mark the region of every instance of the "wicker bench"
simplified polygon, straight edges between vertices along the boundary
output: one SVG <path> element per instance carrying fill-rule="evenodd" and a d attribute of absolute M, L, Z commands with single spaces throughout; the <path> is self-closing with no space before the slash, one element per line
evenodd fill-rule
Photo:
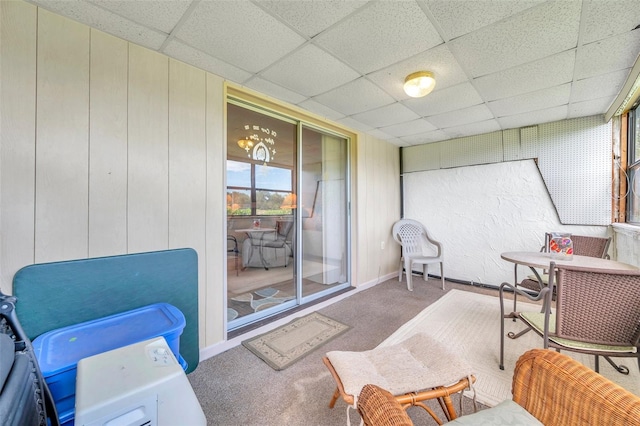
<path fill-rule="evenodd" d="M 355 406 L 357 402 L 357 396 L 366 384 L 373 383 L 392 392 L 395 396 L 395 400 L 405 409 L 410 406 L 419 406 L 428 412 L 439 425 L 443 423 L 432 409 L 423 402 L 428 400 L 437 399 L 448 421 L 457 418 L 450 396 L 470 387 L 475 380 L 471 367 L 455 353 L 445 346 L 423 333 L 419 333 L 395 345 L 378 347 L 370 351 L 358 352 L 334 351 L 327 353 L 323 360 L 335 380 L 337 387 L 328 406 L 332 409 L 340 396 L 347 404 Z"/>

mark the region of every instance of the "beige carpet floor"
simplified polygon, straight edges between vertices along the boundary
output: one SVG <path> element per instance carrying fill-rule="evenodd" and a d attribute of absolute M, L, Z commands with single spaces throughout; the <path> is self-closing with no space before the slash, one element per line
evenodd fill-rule
<path fill-rule="evenodd" d="M 445 294 L 441 289 L 439 280 L 424 281 L 415 278 L 413 293 L 406 290 L 406 281 L 400 282 L 395 278 L 353 295 L 330 306 L 320 309 L 320 313 L 348 325 L 353 328 L 324 345 L 285 370 L 276 371 L 241 345 L 201 362 L 195 371 L 188 376 L 210 425 L 229 426 L 243 425 L 262 426 L 345 426 L 347 406 L 341 399 L 332 410 L 327 406 L 335 388 L 335 383 L 321 360 L 325 353 L 334 350 L 365 350 L 374 348 L 401 326 Z M 408 410 L 416 425 L 430 426 L 437 424 L 422 409 L 414 407 Z M 447 283 L 447 290 L 454 288 L 467 288 L 472 291 L 485 291 L 489 290 L 451 283 Z M 359 424 L 359 415 L 351 408 L 350 413 L 353 426 Z M 472 411 L 472 404 L 464 397 L 465 412 Z M 431 406 L 438 414 L 443 412 L 435 401 Z M 458 398 L 455 394 L 454 401 L 458 407 Z"/>
<path fill-rule="evenodd" d="M 455 289 L 470 293 L 481 293 L 497 297 L 497 290 L 446 282 L 446 291 L 441 291 L 439 280 L 422 281 L 416 277 L 413 292 L 406 291 L 406 281 L 388 280 L 318 311 L 353 328 L 324 345 L 285 370 L 275 371 L 243 346 L 239 346 L 201 362 L 195 371 L 188 376 L 210 425 L 233 426 L 239 425 L 268 426 L 341 426 L 346 424 L 347 405 L 340 399 L 333 410 L 327 406 L 336 385 L 322 361 L 322 355 L 333 350 L 359 351 L 372 349 L 387 339 L 431 305 Z M 460 338 L 467 350 L 483 350 L 489 360 L 487 364 L 497 374 L 501 374 L 497 366 L 498 347 L 497 340 L 487 341 L 480 337 L 462 335 L 455 337 L 445 332 L 451 345 Z M 412 407 L 407 411 L 416 425 L 431 426 L 437 424 L 421 408 Z M 519 357 L 521 349 L 509 344 L 506 349 L 512 358 Z M 490 306 L 496 306 L 490 326 L 499 326 L 499 314 L 497 305 Z M 462 398 L 466 414 L 473 409 L 469 398 Z M 351 423 L 356 426 L 360 420 L 357 413 L 351 409 Z M 430 328 L 448 327 L 447 320 L 434 325 Z M 438 413 L 443 413 L 435 402 L 429 405 Z M 511 372 L 514 364 L 509 360 L 505 371 Z M 472 313 L 474 308 L 467 305 L 462 308 Z M 467 298 L 458 294 L 454 299 L 462 301 Z M 458 407 L 459 396 L 454 395 L 454 404 Z M 629 367 L 637 371 L 637 364 L 628 363 Z M 494 339 L 500 338 L 496 330 Z"/>

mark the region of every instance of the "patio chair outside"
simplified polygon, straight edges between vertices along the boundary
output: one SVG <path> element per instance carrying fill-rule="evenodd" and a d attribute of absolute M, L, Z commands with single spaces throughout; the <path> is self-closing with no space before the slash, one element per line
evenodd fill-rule
<path fill-rule="evenodd" d="M 290 235 L 293 228 L 293 221 L 289 220 L 278 220 L 276 223 L 276 232 L 275 239 L 269 240 L 262 242 L 261 246 L 261 250 L 265 248 L 271 248 L 275 249 L 282 248 L 286 249 L 284 255 L 286 256 L 285 263 L 285 267 L 288 266 L 288 258 L 293 255 L 292 246 Z"/>
<path fill-rule="evenodd" d="M 239 251 L 237 239 L 236 237 L 232 235 L 228 235 L 227 238 L 227 254 L 232 253 L 235 259 L 235 266 L 236 276 L 240 275 L 239 274 Z"/>
<path fill-rule="evenodd" d="M 543 288 L 538 295 L 532 296 L 508 283 L 500 285 L 501 325 L 500 369 L 504 369 L 504 320 L 508 318 L 520 319 L 529 328 L 542 337 L 544 347 L 596 355 L 595 370 L 599 370 L 599 356 L 604 356 L 607 361 L 620 372 L 628 375 L 628 367 L 615 365 L 609 357 L 634 357 L 638 359 L 638 368 L 640 368 L 640 355 L 638 349 L 640 343 L 640 270 L 600 270 L 570 266 L 560 266 L 551 261 L 549 271 L 549 285 Z M 544 300 L 544 312 L 512 312 L 505 315 L 504 306 L 504 289 L 509 289 L 531 300 Z M 551 313 L 551 306 L 554 284 L 556 288 L 556 302 L 555 313 Z M 521 334 L 509 333 L 508 337 L 513 338 Z"/>
<path fill-rule="evenodd" d="M 416 220 L 408 219 L 402 219 L 395 223 L 392 230 L 393 237 L 402 247 L 402 256 L 400 260 L 399 275 L 399 282 L 402 278 L 403 268 L 407 277 L 407 289 L 413 291 L 412 276 L 412 269 L 414 264 L 423 264 L 423 280 L 428 281 L 428 264 L 440 263 L 440 274 L 443 291 L 445 288 L 445 281 L 443 267 L 443 251 L 442 244 L 431 237 L 424 225 Z M 424 249 L 428 249 L 429 245 L 434 250 L 434 254 L 425 254 Z"/>

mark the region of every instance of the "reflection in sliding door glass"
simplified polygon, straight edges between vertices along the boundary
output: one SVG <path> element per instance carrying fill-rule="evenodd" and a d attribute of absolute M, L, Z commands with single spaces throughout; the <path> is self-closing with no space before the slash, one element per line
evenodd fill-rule
<path fill-rule="evenodd" d="M 347 140 L 304 127 L 302 134 L 301 206 L 302 234 L 302 263 L 301 267 L 303 298 L 347 282 L 348 249 L 347 244 Z"/>
<path fill-rule="evenodd" d="M 296 181 L 295 169 L 297 156 L 297 143 L 298 127 L 296 122 L 230 103 L 227 107 L 227 317 L 229 329 L 237 328 L 294 307 L 297 303 L 298 295 L 295 275 L 295 218 L 291 203 Z"/>

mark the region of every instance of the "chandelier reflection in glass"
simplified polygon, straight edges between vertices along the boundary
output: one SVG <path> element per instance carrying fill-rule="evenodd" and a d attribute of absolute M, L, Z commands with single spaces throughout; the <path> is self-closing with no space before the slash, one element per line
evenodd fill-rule
<path fill-rule="evenodd" d="M 245 138 L 238 140 L 237 143 L 240 148 L 243 149 L 248 153 L 254 145 L 253 141 L 252 141 L 249 139 L 243 139 Z"/>
<path fill-rule="evenodd" d="M 260 162 L 267 163 L 271 161 L 276 154 L 275 143 L 276 131 L 256 125 L 247 125 L 243 126 L 245 130 L 254 132 L 248 137 L 239 139 L 237 142 L 238 146 L 246 151 L 248 157 Z"/>

